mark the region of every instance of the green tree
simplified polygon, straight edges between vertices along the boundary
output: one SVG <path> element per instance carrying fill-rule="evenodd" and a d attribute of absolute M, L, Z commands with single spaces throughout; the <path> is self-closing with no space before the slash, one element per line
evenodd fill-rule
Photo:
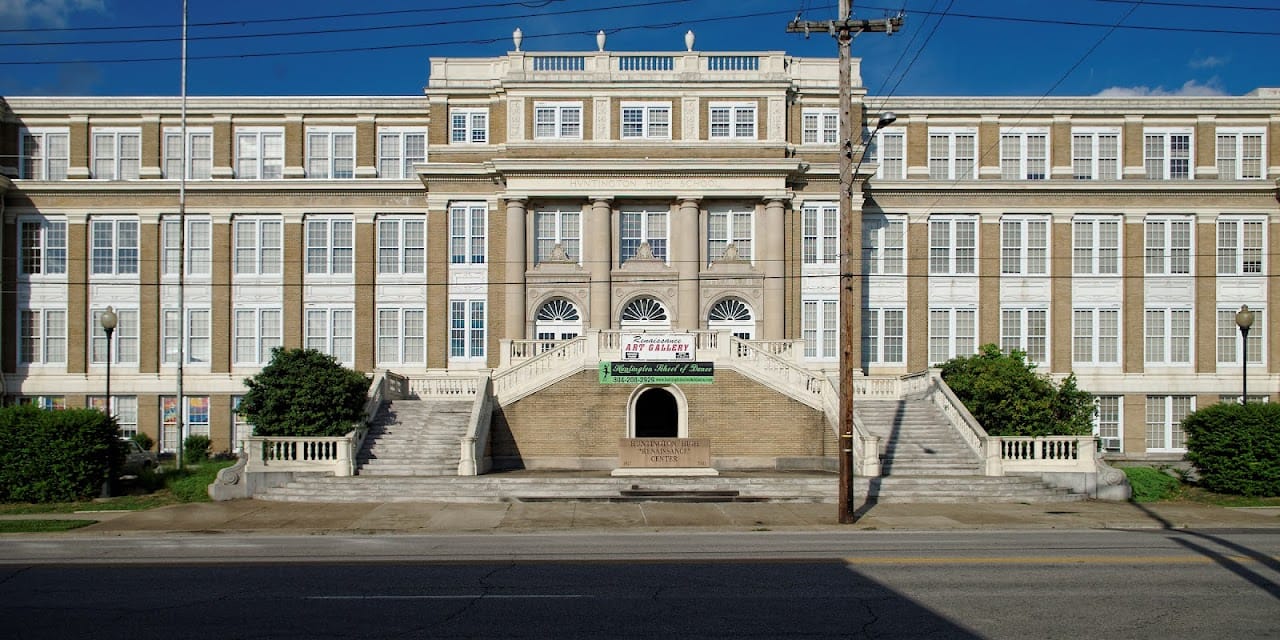
<path fill-rule="evenodd" d="M 363 374 L 340 365 L 335 358 L 315 350 L 278 348 L 273 350 L 271 362 L 255 376 L 245 380 L 248 390 L 240 404 L 240 412 L 254 427 L 254 434 L 261 436 L 336 436 L 350 432 L 353 423 L 363 419 L 363 408 L 370 382 Z"/>
<path fill-rule="evenodd" d="M 1250 496 L 1280 496 L 1280 404 L 1262 403 L 1239 404 L 1219 403 L 1197 410 L 1186 417 L 1182 422 L 1186 435 L 1187 458 L 1200 473 L 1200 484 L 1213 491 Z"/>
<path fill-rule="evenodd" d="M 124 450 L 118 427 L 114 419 L 95 409 L 43 410 L 32 406 L 19 406 L 0 409 L 0 502 L 58 502 L 98 496 L 105 481 L 117 475 L 123 462 Z"/>
<path fill-rule="evenodd" d="M 1078 388 L 1074 375 L 1069 375 L 1059 386 L 1048 375 L 1037 375 L 1034 364 L 1026 362 L 1024 353 L 1016 350 L 1006 355 L 995 344 L 986 344 L 975 355 L 955 358 L 943 364 L 941 368 L 942 378 L 990 435 L 1001 436 L 1087 435 L 1092 432 L 1093 395 Z"/>

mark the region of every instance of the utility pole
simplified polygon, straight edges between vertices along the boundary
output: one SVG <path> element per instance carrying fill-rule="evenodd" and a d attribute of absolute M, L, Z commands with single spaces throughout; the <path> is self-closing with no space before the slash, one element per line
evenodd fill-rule
<path fill-rule="evenodd" d="M 787 27 L 788 33 L 803 33 L 807 36 L 813 31 L 826 32 L 837 39 L 839 54 L 839 137 L 840 141 L 839 162 L 840 195 L 839 204 L 840 229 L 839 244 L 840 291 L 839 296 L 840 333 L 839 388 L 839 467 L 838 522 L 851 525 L 855 519 L 852 485 L 853 473 L 853 398 L 854 344 L 860 337 L 861 286 L 860 242 L 861 216 L 854 214 L 852 200 L 854 173 L 855 132 L 851 101 L 851 41 L 862 32 L 879 32 L 890 33 L 901 28 L 903 21 L 902 15 L 878 20 L 851 20 L 851 0 L 839 0 L 839 19 L 831 21 L 807 21 L 793 20 Z"/>

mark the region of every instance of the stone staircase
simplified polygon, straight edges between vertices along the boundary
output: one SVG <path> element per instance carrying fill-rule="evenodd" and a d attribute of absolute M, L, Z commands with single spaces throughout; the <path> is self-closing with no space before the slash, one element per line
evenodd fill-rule
<path fill-rule="evenodd" d="M 472 401 L 396 400 L 384 405 L 373 422 L 357 459 L 359 476 L 457 476 L 461 452 L 460 441 L 467 430 L 472 408 Z"/>

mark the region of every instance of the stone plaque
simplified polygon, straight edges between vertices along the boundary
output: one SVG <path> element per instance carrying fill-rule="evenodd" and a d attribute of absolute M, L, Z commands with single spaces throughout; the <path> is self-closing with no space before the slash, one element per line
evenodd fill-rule
<path fill-rule="evenodd" d="M 619 460 L 621 468 L 701 468 L 710 467 L 710 453 L 709 440 L 701 438 L 621 438 L 619 445 Z"/>

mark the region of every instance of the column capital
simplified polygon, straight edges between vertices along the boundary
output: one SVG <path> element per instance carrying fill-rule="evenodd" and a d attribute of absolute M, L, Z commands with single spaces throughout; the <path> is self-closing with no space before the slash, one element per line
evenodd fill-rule
<path fill-rule="evenodd" d="M 500 197 L 505 203 L 507 207 L 518 206 L 522 208 L 526 206 L 529 200 L 528 196 L 518 195 L 513 195 L 505 194 Z"/>
<path fill-rule="evenodd" d="M 682 195 L 684 196 L 677 196 L 676 200 L 683 205 L 687 203 L 695 204 L 699 203 L 703 200 L 703 196 Z"/>
<path fill-rule="evenodd" d="M 767 205 L 776 205 L 785 207 L 786 203 L 793 200 L 793 196 L 785 196 L 769 195 L 761 198 L 762 202 Z"/>
<path fill-rule="evenodd" d="M 594 205 L 601 204 L 611 204 L 614 198 L 613 196 L 596 195 L 588 196 L 588 200 Z"/>

